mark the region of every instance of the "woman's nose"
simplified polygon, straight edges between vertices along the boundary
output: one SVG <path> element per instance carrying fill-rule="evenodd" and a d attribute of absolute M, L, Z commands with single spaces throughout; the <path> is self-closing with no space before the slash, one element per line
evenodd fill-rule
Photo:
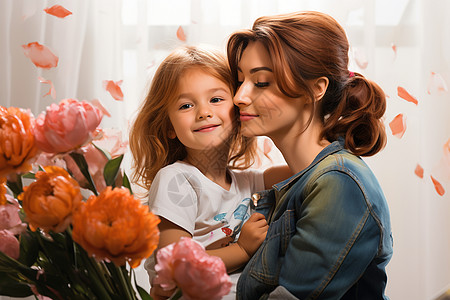
<path fill-rule="evenodd" d="M 238 89 L 233 99 L 234 104 L 239 107 L 242 106 L 246 106 L 250 104 L 251 103 L 250 92 L 250 88 L 248 85 L 248 84 L 243 83 Z"/>

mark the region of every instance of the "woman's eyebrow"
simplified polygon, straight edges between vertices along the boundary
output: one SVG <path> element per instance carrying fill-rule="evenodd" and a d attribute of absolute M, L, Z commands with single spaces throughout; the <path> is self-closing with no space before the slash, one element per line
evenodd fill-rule
<path fill-rule="evenodd" d="M 273 70 L 271 68 L 263 66 L 264 67 L 257 67 L 250 69 L 249 73 L 252 74 L 253 74 L 259 71 L 264 71 L 262 70 L 266 71 L 273 72 Z M 239 67 L 236 69 L 240 72 L 242 72 L 241 68 Z"/>

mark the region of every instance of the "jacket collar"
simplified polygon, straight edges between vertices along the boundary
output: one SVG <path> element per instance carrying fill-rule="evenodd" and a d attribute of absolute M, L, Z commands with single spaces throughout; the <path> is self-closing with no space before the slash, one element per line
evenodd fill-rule
<path fill-rule="evenodd" d="M 274 185 L 273 187 L 276 191 L 280 191 L 285 188 L 289 186 L 305 173 L 316 165 L 322 160 L 329 155 L 337 152 L 343 149 L 344 149 L 345 142 L 344 138 L 340 137 L 338 139 L 326 147 L 318 154 L 310 165 L 298 173 L 287 179 L 279 183 Z"/>

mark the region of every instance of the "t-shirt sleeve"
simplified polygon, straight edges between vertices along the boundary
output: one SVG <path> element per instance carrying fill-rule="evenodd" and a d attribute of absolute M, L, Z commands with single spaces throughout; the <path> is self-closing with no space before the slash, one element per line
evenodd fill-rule
<path fill-rule="evenodd" d="M 249 169 L 245 171 L 249 180 L 251 193 L 253 193 L 261 191 L 265 189 L 264 180 L 264 170 L 256 169 Z"/>
<path fill-rule="evenodd" d="M 155 177 L 149 191 L 149 209 L 155 214 L 166 219 L 179 226 L 188 232 L 193 236 L 197 211 L 197 194 L 195 189 L 189 181 L 190 175 L 179 170 L 166 168 L 160 170 Z"/>

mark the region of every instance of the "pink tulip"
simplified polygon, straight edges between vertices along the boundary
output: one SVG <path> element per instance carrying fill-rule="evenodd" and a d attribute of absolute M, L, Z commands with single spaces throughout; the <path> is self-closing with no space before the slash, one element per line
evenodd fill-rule
<path fill-rule="evenodd" d="M 13 233 L 8 230 L 0 230 L 0 251 L 14 259 L 18 259 L 20 254 L 20 245 L 18 239 L 15 237 Z"/>
<path fill-rule="evenodd" d="M 49 107 L 47 107 L 46 114 L 41 114 L 36 121 L 35 134 L 36 142 L 39 148 L 45 152 L 52 153 L 56 153 L 67 152 L 82 146 L 91 141 L 92 137 L 92 132 L 96 130 L 102 119 L 102 114 L 100 110 L 89 103 L 85 101 L 79 101 L 72 99 L 64 99 L 58 104 L 53 104 Z"/>
<path fill-rule="evenodd" d="M 201 244 L 189 238 L 181 238 L 179 242 L 170 245 L 157 251 L 157 258 L 158 264 L 154 267 L 158 275 L 153 283 L 160 284 L 163 289 L 169 290 L 177 286 L 182 290 L 183 298 L 190 300 L 191 299 L 220 299 L 230 291 L 232 285 L 223 262 L 219 257 L 213 256 L 209 256 Z"/>

